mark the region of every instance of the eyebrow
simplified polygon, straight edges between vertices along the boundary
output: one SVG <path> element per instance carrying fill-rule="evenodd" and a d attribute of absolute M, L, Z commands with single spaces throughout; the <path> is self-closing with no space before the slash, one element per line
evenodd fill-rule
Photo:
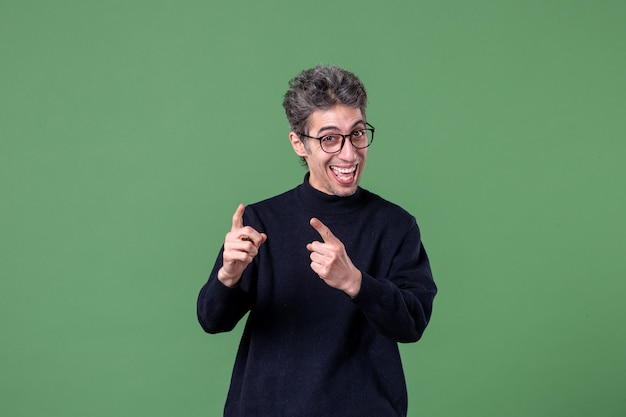
<path fill-rule="evenodd" d="M 329 126 L 324 126 L 318 130 L 318 131 L 317 135 L 321 135 L 322 132 L 330 130 L 339 131 L 339 128 L 335 126 L 331 125 Z M 353 129 L 360 124 L 365 125 L 366 125 L 366 122 L 363 120 L 358 120 L 352 125 L 351 130 Z"/>

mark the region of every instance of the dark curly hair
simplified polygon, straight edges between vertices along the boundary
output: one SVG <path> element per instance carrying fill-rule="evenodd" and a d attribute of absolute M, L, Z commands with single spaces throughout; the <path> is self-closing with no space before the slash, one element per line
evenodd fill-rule
<path fill-rule="evenodd" d="M 365 119 L 365 110 L 367 103 L 367 95 L 364 85 L 356 75 L 337 66 L 321 65 L 303 71 L 289 82 L 289 89 L 284 96 L 283 105 L 291 130 L 299 134 L 308 134 L 308 118 L 315 110 L 326 110 L 338 104 L 359 108 Z"/>

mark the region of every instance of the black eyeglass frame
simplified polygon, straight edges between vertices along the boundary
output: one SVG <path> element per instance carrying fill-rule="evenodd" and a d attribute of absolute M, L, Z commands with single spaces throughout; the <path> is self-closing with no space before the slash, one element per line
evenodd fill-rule
<path fill-rule="evenodd" d="M 356 149 L 364 149 L 368 147 L 373 143 L 374 137 L 375 127 L 370 124 L 366 122 L 367 128 L 363 129 L 357 129 L 350 133 L 346 135 L 338 133 L 324 135 L 319 137 L 314 137 L 301 133 L 297 133 L 299 136 L 320 141 L 320 146 L 323 151 L 330 154 L 339 153 L 344 148 L 346 138 L 349 138 L 351 145 Z M 337 151 L 332 152 L 326 151 L 322 145 L 322 139 L 328 136 L 341 136 L 342 140 L 341 145 Z M 361 132 L 364 131 L 369 131 L 371 135 L 368 142 L 366 146 L 360 147 L 355 146 L 352 141 L 352 137 L 355 132 Z"/>

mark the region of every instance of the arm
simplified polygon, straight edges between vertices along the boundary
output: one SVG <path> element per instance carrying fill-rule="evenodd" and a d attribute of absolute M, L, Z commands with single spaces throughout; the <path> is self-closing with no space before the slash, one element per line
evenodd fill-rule
<path fill-rule="evenodd" d="M 398 251 L 394 256 L 389 273 L 387 277 L 374 277 L 364 273 L 359 293 L 353 300 L 366 316 L 382 333 L 399 342 L 414 342 L 420 339 L 431 317 L 433 302 L 437 289 L 433 279 L 428 258 L 420 238 L 418 226 L 414 223 L 403 239 Z"/>
<path fill-rule="evenodd" d="M 311 268 L 329 285 L 345 292 L 375 326 L 385 335 L 399 342 L 412 342 L 420 339 L 431 316 L 433 300 L 437 290 L 433 280 L 427 256 L 422 244 L 416 222 L 408 231 L 392 260 L 388 277 L 374 277 L 360 271 L 352 262 L 340 240 L 332 234 L 329 228 L 317 219 L 311 219 L 311 226 L 316 229 L 324 242 L 312 242 L 306 246 L 311 253 Z"/>
<path fill-rule="evenodd" d="M 230 331 L 251 307 L 252 279 L 242 280 L 244 273 L 250 277 L 254 275 L 254 268 L 247 268 L 258 253 L 259 248 L 267 238 L 266 234 L 257 232 L 254 228 L 243 225 L 244 206 L 240 204 L 233 216 L 231 229 L 226 235 L 224 243 L 208 281 L 202 288 L 198 296 L 197 307 L 198 320 L 205 331 L 211 333 Z"/>

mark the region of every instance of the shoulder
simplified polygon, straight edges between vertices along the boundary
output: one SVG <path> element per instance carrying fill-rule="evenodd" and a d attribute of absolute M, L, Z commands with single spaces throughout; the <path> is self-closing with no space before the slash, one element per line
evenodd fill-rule
<path fill-rule="evenodd" d="M 252 209 L 257 211 L 272 210 L 277 208 L 284 207 L 285 204 L 289 204 L 295 197 L 295 188 L 269 198 L 253 203 L 248 206 Z"/>
<path fill-rule="evenodd" d="M 294 189 L 293 189 L 272 197 L 247 205 L 244 215 L 244 220 L 246 224 L 259 225 L 267 225 L 279 222 L 284 222 L 286 217 L 285 214 L 290 212 L 290 208 L 295 204 Z"/>
<path fill-rule="evenodd" d="M 417 236 L 418 240 L 421 236 L 421 231 L 415 216 L 399 205 L 371 192 L 364 190 L 366 194 L 365 199 L 367 203 L 359 221 L 374 234 L 379 233 L 397 240 L 402 241 L 408 236 Z"/>
<path fill-rule="evenodd" d="M 390 201 L 368 190 L 362 189 L 363 198 L 366 203 L 367 211 L 374 215 L 383 219 L 387 218 L 396 221 L 400 220 L 408 223 L 415 222 L 415 217 L 405 209 L 397 204 Z"/>

